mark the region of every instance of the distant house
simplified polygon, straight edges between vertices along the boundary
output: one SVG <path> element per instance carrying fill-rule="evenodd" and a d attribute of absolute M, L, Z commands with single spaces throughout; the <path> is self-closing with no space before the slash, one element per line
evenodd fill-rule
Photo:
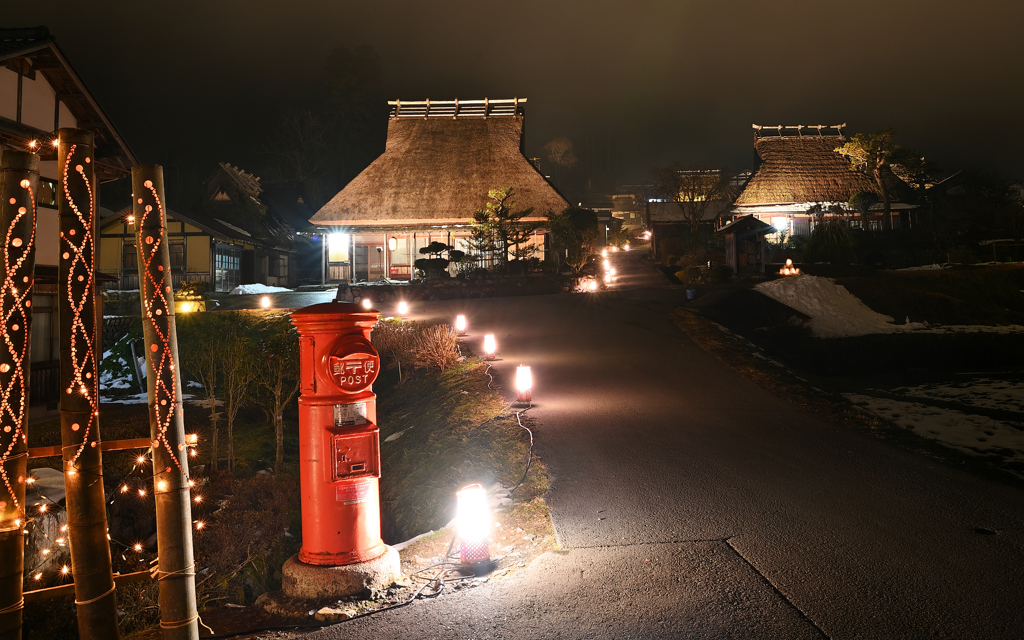
<path fill-rule="evenodd" d="M 497 100 L 390 102 L 390 117 L 385 151 L 309 220 L 328 233 L 328 280 L 374 280 L 381 276 L 397 279 L 411 279 L 419 249 L 437 240 L 467 252 L 473 213 L 485 205 L 489 189 L 513 187 L 518 208 L 534 207 L 530 221 L 545 221 L 548 211 L 559 212 L 570 206 L 524 154 L 524 122 L 526 98 Z M 533 242 L 542 258 L 546 233 L 538 231 Z"/>
<path fill-rule="evenodd" d="M 836 152 L 847 140 L 842 134 L 842 126 L 788 126 L 766 127 L 755 125 L 754 146 L 759 162 L 757 169 L 735 201 L 729 213 L 732 218 L 751 215 L 790 235 L 809 235 L 814 208 L 826 212 L 841 209 L 850 216 L 851 225 L 874 229 L 882 227 L 882 206 L 879 202 L 872 205 L 866 217 L 851 210 L 848 204 L 851 197 L 863 193 L 879 195 L 879 187 L 873 179 L 851 168 L 849 160 Z M 885 174 L 894 217 L 903 211 L 915 208 L 910 202 L 910 188 L 888 170 Z"/>
<path fill-rule="evenodd" d="M 285 215 L 294 218 L 292 197 L 287 189 L 279 190 L 268 205 L 260 179 L 226 163 L 221 163 L 220 168 L 206 183 L 205 191 L 193 210 L 167 210 L 167 233 L 173 283 L 176 288 L 182 281 L 203 281 L 210 291 L 226 292 L 241 284 L 259 283 L 272 286 L 295 287 L 299 276 L 298 253 L 315 254 L 307 238 L 298 235 L 294 227 L 284 220 Z M 101 221 L 99 252 L 100 269 L 117 277 L 116 289 L 138 289 L 135 229 L 129 208 Z M 297 224 L 303 222 L 300 214 Z"/>
<path fill-rule="evenodd" d="M 33 289 L 33 328 L 31 362 L 31 403 L 56 405 L 59 395 L 59 372 L 57 298 L 58 236 L 57 187 L 58 183 L 57 150 L 52 144 L 60 128 L 66 127 L 90 130 L 95 136 L 95 174 L 102 203 L 103 184 L 130 175 L 130 168 L 137 162 L 132 152 L 73 68 L 46 27 L 23 29 L 0 29 L 0 150 L 9 149 L 36 152 L 40 157 L 40 183 L 37 198 L 36 268 Z M 100 273 L 97 282 L 107 279 Z M 98 304 L 96 313 L 103 314 Z"/>

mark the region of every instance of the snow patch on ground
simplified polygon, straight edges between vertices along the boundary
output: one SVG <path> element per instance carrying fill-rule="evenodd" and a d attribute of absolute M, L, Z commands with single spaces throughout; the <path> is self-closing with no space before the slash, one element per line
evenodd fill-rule
<path fill-rule="evenodd" d="M 114 397 L 102 396 L 100 397 L 102 403 L 137 404 L 148 404 L 148 393 L 145 392 L 137 394 Z M 182 393 L 182 400 L 191 404 L 199 404 L 194 402 L 189 402 L 194 399 L 194 395 Z"/>
<path fill-rule="evenodd" d="M 759 292 L 809 316 L 812 333 L 815 337 L 826 338 L 865 335 L 869 334 L 914 332 L 939 334 L 984 332 L 989 333 L 1024 333 L 1024 326 L 1018 325 L 989 326 L 983 325 L 958 325 L 932 326 L 927 323 L 909 322 L 902 324 L 894 324 L 894 318 L 874 311 L 842 286 L 835 283 L 832 279 L 806 275 L 799 275 L 760 283 L 754 287 Z"/>
<path fill-rule="evenodd" d="M 291 292 L 291 289 L 281 287 L 277 287 L 260 284 L 244 284 L 236 287 L 230 291 L 229 295 L 249 295 L 280 292 Z"/>
<path fill-rule="evenodd" d="M 841 286 L 834 283 L 831 279 L 807 275 L 801 275 L 760 283 L 754 287 L 759 292 L 811 317 L 811 328 L 814 335 L 823 338 L 864 335 L 874 333 L 891 333 L 926 327 L 920 323 L 896 326 L 892 317 L 875 312 Z"/>
<path fill-rule="evenodd" d="M 1024 386 L 1011 381 L 981 378 L 960 383 L 938 384 L 927 384 L 911 387 L 895 387 L 890 392 L 911 398 L 918 398 L 924 400 L 938 400 L 956 402 L 966 406 L 1017 412 L 1024 412 Z"/>
<path fill-rule="evenodd" d="M 874 397 L 853 393 L 843 393 L 845 398 L 872 413 L 913 431 L 923 437 L 936 440 L 947 446 L 974 455 L 998 454 L 1009 462 L 1024 463 L 1024 424 L 1005 421 L 917 403 Z"/>

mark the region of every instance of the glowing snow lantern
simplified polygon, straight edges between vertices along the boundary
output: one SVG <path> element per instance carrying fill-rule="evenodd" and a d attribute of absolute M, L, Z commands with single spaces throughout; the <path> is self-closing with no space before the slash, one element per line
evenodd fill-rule
<path fill-rule="evenodd" d="M 780 275 L 786 276 L 795 275 L 799 275 L 800 271 L 793 264 L 792 259 L 787 259 L 784 267 L 779 271 Z"/>
<path fill-rule="evenodd" d="M 408 304 L 404 301 L 400 301 L 398 305 L 398 312 L 400 316 L 405 316 L 408 312 Z"/>
<path fill-rule="evenodd" d="M 612 249 L 613 252 L 617 252 L 618 251 L 618 247 L 617 246 L 613 246 Z"/>
<path fill-rule="evenodd" d="M 487 334 L 484 338 L 484 344 L 485 360 L 494 360 L 496 352 L 496 344 L 494 334 Z"/>
<path fill-rule="evenodd" d="M 629 243 L 626 243 L 623 248 L 625 252 L 626 251 L 630 251 L 631 249 L 631 247 Z"/>
<path fill-rule="evenodd" d="M 361 305 L 366 309 L 370 309 L 372 305 L 372 301 L 368 298 L 364 298 L 363 297 Z"/>
<path fill-rule="evenodd" d="M 181 302 L 181 311 L 184 312 L 190 312 L 192 309 L 191 303 L 187 302 L 183 302 L 182 304 Z"/>
<path fill-rule="evenodd" d="M 532 402 L 532 376 L 530 367 L 525 365 L 519 365 L 516 370 L 516 379 L 517 401 L 527 403 Z"/>
<path fill-rule="evenodd" d="M 459 335 L 466 335 L 467 325 L 466 319 L 464 315 L 457 315 L 456 320 L 456 328 Z"/>
<path fill-rule="evenodd" d="M 609 275 L 614 276 L 616 275 L 616 271 L 613 267 L 608 270 Z"/>
<path fill-rule="evenodd" d="M 603 261 L 603 265 L 606 270 L 611 269 L 609 259 L 608 261 L 607 259 Z"/>
<path fill-rule="evenodd" d="M 265 309 L 267 309 L 270 307 L 271 303 L 269 296 L 263 296 L 261 299 L 261 307 Z"/>
<path fill-rule="evenodd" d="M 604 282 L 607 284 L 611 283 L 612 278 L 611 274 L 605 274 L 604 277 Z"/>
<path fill-rule="evenodd" d="M 595 280 L 591 280 L 589 283 L 588 289 L 591 291 L 596 291 L 598 288 L 598 282 Z"/>
<path fill-rule="evenodd" d="M 490 564 L 488 541 L 490 535 L 491 517 L 486 492 L 481 484 L 477 483 L 462 488 L 457 494 L 457 520 L 458 534 L 460 541 L 460 561 L 463 566 L 472 567 Z"/>
<path fill-rule="evenodd" d="M 602 257 L 607 257 L 607 249 L 603 249 L 602 252 Z"/>

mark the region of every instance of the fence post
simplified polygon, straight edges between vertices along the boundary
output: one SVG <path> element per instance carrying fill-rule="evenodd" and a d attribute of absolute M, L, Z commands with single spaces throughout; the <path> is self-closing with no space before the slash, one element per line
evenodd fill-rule
<path fill-rule="evenodd" d="M 118 636 L 116 602 L 107 529 L 99 428 L 98 365 L 96 358 L 95 273 L 96 193 L 93 132 L 63 127 L 59 132 L 58 162 L 59 266 L 58 284 L 61 374 L 61 428 L 69 540 L 80 638 L 84 640 L 117 640 Z"/>
<path fill-rule="evenodd" d="M 199 637 L 195 585 L 196 568 L 194 563 L 186 439 L 184 431 L 180 373 L 174 313 L 173 280 L 167 243 L 163 173 L 160 165 L 139 165 L 132 168 L 132 199 L 137 231 L 136 240 L 145 346 L 149 415 L 153 454 L 154 492 L 156 505 L 160 622 L 164 640 L 195 640 Z"/>
<path fill-rule="evenodd" d="M 0 640 L 19 640 L 22 636 L 24 549 L 25 543 L 23 532 L 27 516 L 25 501 L 28 450 L 27 441 L 28 412 L 30 385 L 29 370 L 31 358 L 31 297 L 34 280 L 36 197 L 38 185 L 38 155 L 5 149 L 0 160 L 0 234 L 3 244 L 0 265 L 0 327 L 4 338 L 0 347 Z"/>

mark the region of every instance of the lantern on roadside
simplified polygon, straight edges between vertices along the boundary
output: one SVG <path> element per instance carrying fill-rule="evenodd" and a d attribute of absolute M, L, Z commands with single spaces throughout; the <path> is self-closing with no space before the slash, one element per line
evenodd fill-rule
<path fill-rule="evenodd" d="M 269 296 L 263 296 L 261 299 L 261 306 L 263 309 L 267 309 L 270 307 L 271 303 Z"/>
<path fill-rule="evenodd" d="M 598 283 L 596 279 L 592 280 L 590 280 L 588 287 L 589 291 L 596 291 L 598 288 Z"/>
<path fill-rule="evenodd" d="M 628 243 L 626 243 L 623 248 L 625 252 L 626 251 L 630 251 L 631 249 L 631 245 Z"/>
<path fill-rule="evenodd" d="M 398 304 L 398 311 L 399 315 L 404 317 L 408 312 L 408 304 L 404 301 L 400 301 Z"/>
<path fill-rule="evenodd" d="M 363 298 L 361 303 L 364 309 L 370 309 L 372 305 L 372 301 L 368 298 Z"/>
<path fill-rule="evenodd" d="M 530 367 L 526 365 L 518 365 L 516 372 L 516 379 L 517 401 L 523 403 L 528 403 L 532 402 L 532 376 Z"/>
<path fill-rule="evenodd" d="M 612 249 L 613 252 L 617 252 L 618 251 L 618 247 L 617 246 L 613 246 Z"/>
<path fill-rule="evenodd" d="M 494 360 L 496 352 L 496 342 L 493 334 L 487 334 L 484 338 L 484 344 L 485 360 Z"/>
<path fill-rule="evenodd" d="M 457 315 L 456 320 L 456 328 L 458 335 L 466 335 L 467 325 L 466 319 L 464 315 Z"/>
<path fill-rule="evenodd" d="M 462 488 L 457 494 L 457 527 L 460 544 L 460 562 L 463 567 L 471 569 L 489 568 L 490 562 L 488 540 L 490 536 L 491 518 L 486 492 L 481 484 L 477 483 Z"/>
<path fill-rule="evenodd" d="M 601 254 L 603 258 L 604 257 L 607 257 L 608 251 L 607 253 L 607 249 L 603 249 Z"/>

